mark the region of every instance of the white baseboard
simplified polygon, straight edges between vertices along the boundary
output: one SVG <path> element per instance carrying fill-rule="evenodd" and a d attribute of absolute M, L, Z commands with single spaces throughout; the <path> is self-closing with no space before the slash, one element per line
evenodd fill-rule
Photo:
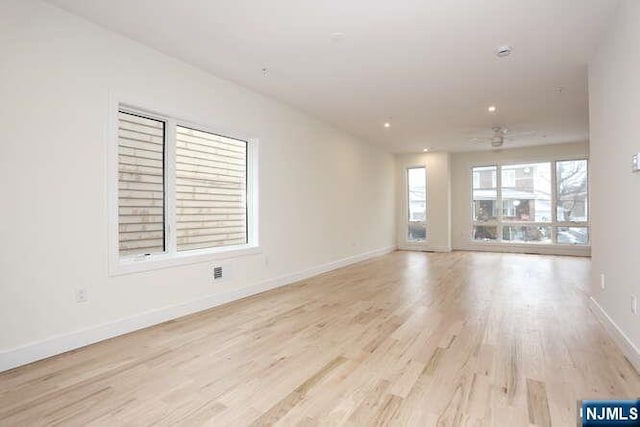
<path fill-rule="evenodd" d="M 0 351 L 0 372 L 53 356 L 88 345 L 194 313 L 283 286 L 362 261 L 387 254 L 395 250 L 396 246 L 389 246 L 338 260 L 297 272 L 270 279 L 239 289 L 219 294 L 207 296 L 189 301 L 144 312 L 136 315 L 64 334 L 53 336 L 44 340 L 31 343 L 8 350 Z"/>
<path fill-rule="evenodd" d="M 471 242 L 453 246 L 453 250 L 490 252 L 515 253 L 526 253 L 546 255 L 576 256 L 587 257 L 591 257 L 591 249 L 589 246 L 567 245 L 524 244 L 512 243 L 505 244 L 499 243 L 480 243 Z"/>
<path fill-rule="evenodd" d="M 446 246 L 424 245 L 417 243 L 414 244 L 410 243 L 403 243 L 398 245 L 399 250 L 415 251 L 434 252 L 451 252 L 453 248 Z"/>
<path fill-rule="evenodd" d="M 627 336 L 618 326 L 597 301 L 592 297 L 590 297 L 590 306 L 591 310 L 603 326 L 607 333 L 622 351 L 625 356 L 638 373 L 640 373 L 640 350 Z"/>

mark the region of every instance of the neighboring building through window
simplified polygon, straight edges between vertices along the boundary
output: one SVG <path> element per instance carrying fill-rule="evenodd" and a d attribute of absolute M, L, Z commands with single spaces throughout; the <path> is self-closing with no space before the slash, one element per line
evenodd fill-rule
<path fill-rule="evenodd" d="M 589 230 L 587 226 L 588 216 L 588 166 L 586 160 L 575 160 L 571 161 L 560 161 L 556 163 L 557 188 L 556 192 L 557 196 L 557 221 L 566 225 L 557 229 L 557 242 L 565 244 L 587 244 L 589 241 Z"/>
<path fill-rule="evenodd" d="M 487 167 L 479 167 L 473 168 L 473 177 L 474 185 L 472 197 L 473 199 L 473 216 L 474 224 L 473 235 L 475 240 L 492 241 L 497 240 L 497 204 L 498 200 L 497 185 L 497 166 L 489 166 Z"/>
<path fill-rule="evenodd" d="M 118 186 L 117 190 L 118 228 L 118 254 L 120 258 L 137 260 L 152 258 L 157 255 L 167 257 L 199 251 L 240 248 L 249 245 L 251 228 L 249 171 L 250 157 L 249 142 L 216 134 L 191 126 L 181 125 L 177 120 L 122 108 L 118 114 Z"/>
<path fill-rule="evenodd" d="M 118 140 L 118 220 L 119 252 L 120 256 L 160 253 L 165 252 L 165 168 L 164 164 L 165 150 L 165 122 L 121 111 L 119 115 Z"/>
<path fill-rule="evenodd" d="M 246 198 L 247 180 L 247 143 L 242 141 L 176 125 L 176 179 L 175 183 L 177 251 L 247 244 L 247 202 Z"/>
<path fill-rule="evenodd" d="M 588 230 L 588 189 L 587 160 L 575 160 L 496 166 L 474 167 L 472 171 L 473 181 L 472 199 L 473 207 L 473 223 L 472 238 L 478 241 L 495 241 L 521 243 L 573 244 L 585 245 L 589 243 Z"/>
<path fill-rule="evenodd" d="M 411 242 L 422 241 L 426 240 L 426 169 L 423 167 L 413 167 L 407 169 L 406 173 L 407 181 L 407 193 L 408 229 L 407 240 Z"/>
<path fill-rule="evenodd" d="M 502 172 L 502 187 L 515 188 L 516 186 L 516 170 L 514 169 L 503 169 Z"/>

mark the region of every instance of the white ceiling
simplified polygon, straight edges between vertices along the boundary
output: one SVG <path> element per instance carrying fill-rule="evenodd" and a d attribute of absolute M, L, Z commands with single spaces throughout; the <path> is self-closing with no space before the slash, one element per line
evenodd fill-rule
<path fill-rule="evenodd" d="M 419 151 L 426 147 L 454 151 L 489 148 L 489 144 L 469 142 L 473 136 L 489 136 L 494 125 L 511 127 L 514 136 L 504 146 L 517 146 L 582 141 L 588 136 L 587 64 L 617 3 L 610 0 L 245 0 L 49 0 L 63 8 L 156 49 L 200 67 L 212 73 L 288 103 L 368 141 L 396 152 Z M 495 48 L 505 44 L 514 46 L 512 56 L 500 59 L 494 55 Z M 487 107 L 493 103 L 498 109 L 497 114 L 488 114 Z M 384 121 L 391 121 L 392 127 L 384 129 Z M 336 41 L 334 33 L 345 34 Z M 266 67 L 269 71 L 266 77 L 261 70 Z"/>

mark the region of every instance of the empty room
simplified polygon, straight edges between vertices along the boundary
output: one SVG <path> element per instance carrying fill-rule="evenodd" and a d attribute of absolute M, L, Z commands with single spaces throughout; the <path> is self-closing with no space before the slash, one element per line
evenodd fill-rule
<path fill-rule="evenodd" d="M 0 426 L 514 426 L 640 426 L 640 0 L 283 0 L 268 2 L 252 0 L 0 0 L 0 192 L 3 196 L 0 233 Z"/>

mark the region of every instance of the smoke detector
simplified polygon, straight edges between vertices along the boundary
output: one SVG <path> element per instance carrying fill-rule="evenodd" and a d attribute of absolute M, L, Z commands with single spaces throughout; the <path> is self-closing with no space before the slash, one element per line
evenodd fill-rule
<path fill-rule="evenodd" d="M 512 51 L 512 47 L 507 45 L 503 45 L 505 46 L 501 46 L 496 49 L 496 56 L 502 58 L 510 55 Z"/>

